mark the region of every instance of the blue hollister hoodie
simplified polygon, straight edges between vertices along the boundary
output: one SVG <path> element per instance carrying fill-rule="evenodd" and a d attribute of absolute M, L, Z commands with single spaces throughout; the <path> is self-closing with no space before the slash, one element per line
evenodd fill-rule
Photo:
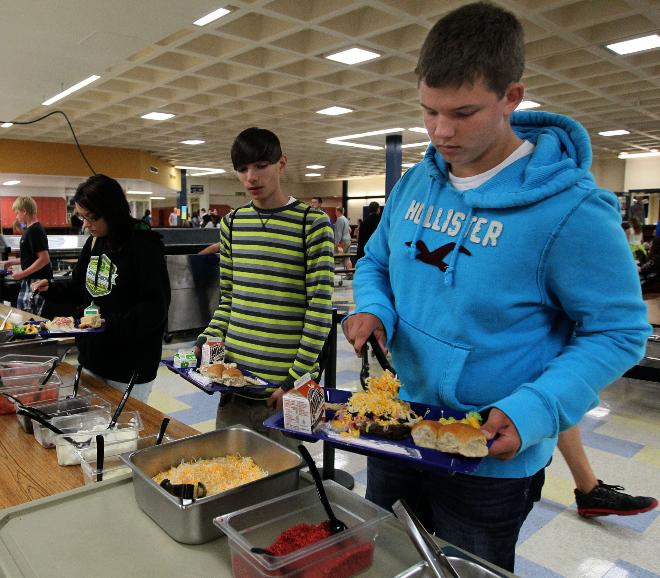
<path fill-rule="evenodd" d="M 523 442 L 517 456 L 508 462 L 486 457 L 475 473 L 484 477 L 522 477 L 532 475 L 549 462 L 559 432 L 577 423 L 598 401 L 599 392 L 642 358 L 650 329 L 637 273 L 621 224 L 616 196 L 597 187 L 590 172 L 591 150 L 588 136 L 582 126 L 567 117 L 549 113 L 521 112 L 512 114 L 512 127 L 518 136 L 536 145 L 533 152 L 508 166 L 480 187 L 459 193 L 448 180 L 448 167 L 432 145 L 422 161 L 403 175 L 388 198 L 379 227 L 366 245 L 365 256 L 358 263 L 354 284 L 356 312 L 370 312 L 382 320 L 402 385 L 400 397 L 465 411 L 497 407 L 511 418 Z"/>

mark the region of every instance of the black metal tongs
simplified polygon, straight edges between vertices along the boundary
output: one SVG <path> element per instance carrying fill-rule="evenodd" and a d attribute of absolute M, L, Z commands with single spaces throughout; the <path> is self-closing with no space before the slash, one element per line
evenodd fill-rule
<path fill-rule="evenodd" d="M 374 354 L 382 369 L 389 371 L 396 377 L 396 371 L 389 362 L 386 355 L 377 340 L 374 334 L 371 334 L 364 346 L 362 350 L 362 364 L 360 374 L 360 381 L 361 385 L 364 390 L 368 390 L 368 383 L 367 381 L 370 376 L 369 361 L 369 349 L 368 345 L 370 345 Z"/>

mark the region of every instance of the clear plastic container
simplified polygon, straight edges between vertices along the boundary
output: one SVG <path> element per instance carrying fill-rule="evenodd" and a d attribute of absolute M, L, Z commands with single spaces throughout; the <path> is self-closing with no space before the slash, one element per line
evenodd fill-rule
<path fill-rule="evenodd" d="M 95 449 L 81 454 L 81 467 L 85 484 L 92 484 L 98 481 L 98 474 L 101 472 L 103 481 L 127 474 L 133 470 L 120 458 L 121 454 L 126 453 L 124 449 L 125 443 L 122 442 L 118 443 L 111 443 L 104 445 L 104 463 L 103 467 L 100 471 L 97 467 L 97 454 Z M 157 434 L 143 437 L 136 439 L 136 451 L 155 446 Z M 163 445 L 175 440 L 165 434 L 162 441 Z"/>
<path fill-rule="evenodd" d="M 332 481 L 326 479 L 324 486 L 335 515 L 349 526 L 347 530 L 330 536 L 283 556 L 271 556 L 252 553 L 251 547 L 269 548 L 285 530 L 300 524 L 319 524 L 328 518 L 313 486 L 228 514 L 215 518 L 214 523 L 227 535 L 231 552 L 233 576 L 244 578 L 270 577 L 275 576 L 289 578 L 317 578 L 321 576 L 336 578 L 347 578 L 358 574 L 370 567 L 373 561 L 374 541 L 382 522 L 389 517 L 390 513 Z"/>
<path fill-rule="evenodd" d="M 84 388 L 80 388 L 77 397 L 58 399 L 51 401 L 37 401 L 20 404 L 28 408 L 32 408 L 41 413 L 48 415 L 50 419 L 56 416 L 63 415 L 69 415 L 86 412 L 90 406 L 98 406 L 98 409 L 104 409 L 109 410 L 111 406 L 110 402 L 99 396 Z M 17 413 L 16 417 L 24 431 L 30 433 L 34 433 L 33 421 L 30 417 Z M 18 409 L 18 403 L 15 408 Z"/>
<path fill-rule="evenodd" d="M 48 372 L 58 357 L 51 356 L 21 355 L 15 354 L 0 356 L 0 377 L 3 381 L 7 377 L 11 377 L 23 375 L 35 375 L 39 374 L 44 375 Z"/>
<path fill-rule="evenodd" d="M 52 375 L 47 384 L 43 385 L 17 384 L 13 386 L 8 386 L 0 388 L 0 393 L 5 393 L 10 395 L 17 399 L 23 404 L 31 403 L 39 401 L 50 401 L 63 398 L 73 394 L 73 385 L 64 386 L 56 373 Z M 11 414 L 15 413 L 15 402 L 10 398 L 0 395 L 0 415 L 5 414 Z M 20 376 L 7 379 L 18 380 L 27 378 L 31 378 L 34 376 Z M 40 375 L 38 380 L 27 383 L 33 383 L 40 384 L 44 377 Z"/>
<path fill-rule="evenodd" d="M 143 427 L 141 418 L 138 411 L 123 411 L 114 429 L 108 431 L 107 427 L 111 419 L 111 414 L 107 411 L 100 410 L 86 413 L 59 417 L 52 420 L 52 424 L 62 430 L 64 434 L 54 434 L 54 440 L 59 465 L 79 465 L 82 456 L 88 459 L 96 455 L 96 435 L 104 435 L 106 445 L 117 444 L 115 447 L 119 454 L 135 450 L 139 433 Z M 119 445 L 126 449 L 119 451 Z"/>

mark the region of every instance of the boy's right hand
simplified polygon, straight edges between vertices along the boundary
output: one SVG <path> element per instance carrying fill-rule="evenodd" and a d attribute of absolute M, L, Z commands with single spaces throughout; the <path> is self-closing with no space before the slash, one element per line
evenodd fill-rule
<path fill-rule="evenodd" d="M 45 292 L 48 290 L 49 286 L 49 281 L 46 279 L 42 279 L 32 283 L 30 286 L 32 291 L 35 292 Z"/>
<path fill-rule="evenodd" d="M 386 333 L 382 323 L 379 318 L 374 315 L 367 313 L 359 313 L 349 317 L 343 324 L 343 330 L 347 339 L 353 346 L 357 356 L 361 358 L 363 346 L 373 332 L 383 352 L 387 353 Z"/>
<path fill-rule="evenodd" d="M 198 360 L 199 359 L 201 358 L 201 347 L 198 346 L 194 346 L 193 351 Z"/>

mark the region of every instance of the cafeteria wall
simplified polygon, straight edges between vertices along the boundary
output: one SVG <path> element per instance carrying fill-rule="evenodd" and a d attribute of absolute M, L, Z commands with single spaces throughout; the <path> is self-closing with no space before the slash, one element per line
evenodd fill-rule
<path fill-rule="evenodd" d="M 644 158 L 628 159 L 625 162 L 625 171 L 624 190 L 655 189 L 660 189 L 660 156 Z"/>

